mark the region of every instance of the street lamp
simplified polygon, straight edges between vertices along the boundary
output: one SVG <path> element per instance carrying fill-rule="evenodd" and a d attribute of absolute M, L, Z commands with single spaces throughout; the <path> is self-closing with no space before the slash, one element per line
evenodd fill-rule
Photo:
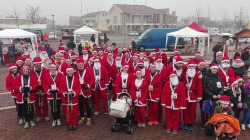
<path fill-rule="evenodd" d="M 55 34 L 54 21 L 54 15 L 52 15 L 53 21 L 53 27 L 54 39 L 55 41 Z"/>

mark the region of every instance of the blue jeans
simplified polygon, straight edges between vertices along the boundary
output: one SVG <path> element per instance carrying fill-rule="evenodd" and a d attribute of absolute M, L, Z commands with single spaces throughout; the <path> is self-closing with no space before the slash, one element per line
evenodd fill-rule
<path fill-rule="evenodd" d="M 250 110 L 244 110 L 244 114 L 242 119 L 241 124 L 247 124 L 245 125 L 250 124 Z"/>

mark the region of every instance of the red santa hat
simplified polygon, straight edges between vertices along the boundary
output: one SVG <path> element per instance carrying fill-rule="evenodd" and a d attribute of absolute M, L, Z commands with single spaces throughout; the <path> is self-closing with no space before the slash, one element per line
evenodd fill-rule
<path fill-rule="evenodd" d="M 140 51 L 137 51 L 136 54 L 139 58 L 140 55 Z"/>
<path fill-rule="evenodd" d="M 219 102 L 222 104 L 230 105 L 231 104 L 231 100 L 229 96 L 223 95 L 221 96 L 220 97 Z"/>
<path fill-rule="evenodd" d="M 210 67 L 210 69 L 218 69 L 218 67 L 219 69 L 218 64 L 212 63 Z"/>
<path fill-rule="evenodd" d="M 175 55 L 176 53 L 179 54 L 179 52 L 178 48 L 175 48 L 174 51 Z"/>
<path fill-rule="evenodd" d="M 195 66 L 195 62 L 191 60 L 189 61 L 188 62 L 187 66 Z"/>
<path fill-rule="evenodd" d="M 86 45 L 82 50 L 83 51 L 88 51 L 88 49 Z"/>
<path fill-rule="evenodd" d="M 11 70 L 13 68 L 17 68 L 16 64 L 13 63 L 9 63 L 9 70 Z"/>
<path fill-rule="evenodd" d="M 68 65 L 66 69 L 66 71 L 74 70 L 74 68 L 70 65 Z"/>
<path fill-rule="evenodd" d="M 116 54 L 115 59 L 121 59 L 121 56 L 117 55 Z"/>
<path fill-rule="evenodd" d="M 138 58 L 138 56 L 139 55 L 135 54 L 133 55 L 133 59 L 134 57 Z"/>
<path fill-rule="evenodd" d="M 65 50 L 66 49 L 62 46 L 60 47 L 59 48 L 59 52 L 64 52 Z"/>
<path fill-rule="evenodd" d="M 143 65 L 144 64 L 143 60 L 139 60 L 138 63 L 138 65 L 141 64 Z"/>
<path fill-rule="evenodd" d="M 125 63 L 122 63 L 122 68 L 127 67 L 129 67 L 129 64 L 127 62 L 123 62 Z"/>
<path fill-rule="evenodd" d="M 159 48 L 155 48 L 155 53 L 157 53 L 161 50 Z"/>
<path fill-rule="evenodd" d="M 63 40 L 61 39 L 60 38 L 59 43 L 63 43 Z"/>
<path fill-rule="evenodd" d="M 170 74 L 170 76 L 174 75 L 177 76 L 177 75 L 176 71 L 171 71 Z"/>
<path fill-rule="evenodd" d="M 41 64 L 42 63 L 42 59 L 39 57 L 35 57 L 33 60 L 33 64 Z"/>
<path fill-rule="evenodd" d="M 183 63 L 183 59 L 179 56 L 177 56 L 175 60 L 177 61 L 175 62 L 176 64 L 179 63 Z"/>
<path fill-rule="evenodd" d="M 25 61 L 28 60 L 33 60 L 29 57 L 31 56 L 27 56 L 26 58 L 25 56 Z"/>
<path fill-rule="evenodd" d="M 196 51 L 195 55 L 199 55 L 200 56 L 201 55 L 200 51 Z"/>
<path fill-rule="evenodd" d="M 148 58 L 151 54 L 151 52 L 147 51 L 145 52 L 147 53 L 145 53 Z"/>
<path fill-rule="evenodd" d="M 226 62 L 230 63 L 229 62 L 229 58 L 226 54 L 222 59 L 221 63 Z"/>
<path fill-rule="evenodd" d="M 158 56 L 158 54 L 155 58 L 155 60 L 156 62 L 160 60 L 162 60 L 161 56 Z"/>
<path fill-rule="evenodd" d="M 236 76 L 236 80 L 239 82 L 244 82 L 243 78 L 239 76 Z"/>
<path fill-rule="evenodd" d="M 127 51 L 123 54 L 125 55 L 129 55 L 129 52 Z"/>
<path fill-rule="evenodd" d="M 21 57 L 17 57 L 16 59 L 16 63 L 19 61 L 23 62 L 23 58 Z"/>
<path fill-rule="evenodd" d="M 201 65 L 205 64 L 205 61 L 203 59 L 199 59 L 201 60 L 198 60 L 197 65 Z"/>
<path fill-rule="evenodd" d="M 152 63 L 151 62 L 150 67 L 156 67 L 156 64 Z"/>
<path fill-rule="evenodd" d="M 23 52 L 22 51 L 21 55 L 23 58 L 27 56 L 29 54 L 27 54 Z"/>
<path fill-rule="evenodd" d="M 100 62 L 100 59 L 98 57 L 94 57 L 96 58 L 93 58 L 93 62 Z"/>
<path fill-rule="evenodd" d="M 68 48 L 68 51 L 73 51 L 73 49 L 72 48 Z"/>
<path fill-rule="evenodd" d="M 238 82 L 235 78 L 230 78 L 229 81 L 230 86 L 232 86 L 239 83 Z"/>
<path fill-rule="evenodd" d="M 94 42 L 93 47 L 97 47 L 97 43 L 96 45 Z"/>
<path fill-rule="evenodd" d="M 82 57 L 80 57 L 76 59 L 76 63 L 84 63 L 84 61 Z"/>
<path fill-rule="evenodd" d="M 59 55 L 63 56 L 64 55 L 60 52 L 56 52 L 55 54 L 56 55 L 54 56 Z"/>
<path fill-rule="evenodd" d="M 236 56 L 234 60 L 236 61 L 237 60 L 242 60 L 240 56 Z"/>
<path fill-rule="evenodd" d="M 179 57 L 180 57 L 179 53 L 175 53 L 174 56 L 174 58 Z"/>
<path fill-rule="evenodd" d="M 135 73 L 142 73 L 141 69 L 137 68 L 135 69 Z"/>
<path fill-rule="evenodd" d="M 49 62 L 49 67 L 53 67 L 51 66 L 57 67 L 57 66 L 55 62 L 51 62 L 50 64 Z"/>
<path fill-rule="evenodd" d="M 143 61 L 149 61 L 148 57 L 146 56 L 144 56 Z"/>
<path fill-rule="evenodd" d="M 23 68 L 27 68 L 30 69 L 29 65 L 25 64 L 24 64 L 22 68 L 23 70 Z"/>

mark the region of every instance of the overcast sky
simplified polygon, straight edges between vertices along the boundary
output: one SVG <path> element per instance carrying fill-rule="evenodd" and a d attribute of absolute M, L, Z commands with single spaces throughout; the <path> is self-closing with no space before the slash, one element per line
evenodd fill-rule
<path fill-rule="evenodd" d="M 234 16 L 234 12 L 239 13 L 240 7 L 244 7 L 247 12 L 248 18 L 250 17 L 250 7 L 249 0 L 139 0 L 135 0 L 135 4 L 146 5 L 146 1 L 148 6 L 155 8 L 169 8 L 171 12 L 176 11 L 179 18 L 183 17 L 194 16 L 196 8 L 202 8 L 202 16 L 208 16 L 208 8 L 209 6 L 211 19 L 218 20 L 222 20 L 224 14 L 232 20 Z M 25 9 L 27 5 L 36 6 L 40 6 L 42 11 L 41 15 L 51 19 L 54 13 L 56 24 L 64 25 L 69 23 L 69 15 L 74 16 L 81 16 L 81 0 L 0 0 L 1 4 L 0 5 L 0 16 L 5 17 L 10 10 L 13 8 L 15 4 L 16 8 L 23 17 L 25 17 Z M 83 15 L 87 13 L 87 8 L 89 12 L 94 12 L 103 10 L 108 11 L 113 4 L 134 4 L 134 0 L 82 0 L 83 5 L 82 6 Z"/>

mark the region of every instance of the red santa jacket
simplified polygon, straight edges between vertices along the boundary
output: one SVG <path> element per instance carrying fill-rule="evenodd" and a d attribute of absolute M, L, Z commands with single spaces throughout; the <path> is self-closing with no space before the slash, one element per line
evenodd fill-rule
<path fill-rule="evenodd" d="M 169 79 L 170 74 L 172 71 L 176 71 L 177 72 L 175 68 L 174 69 L 174 64 L 172 63 L 167 67 L 166 72 L 166 77 L 168 81 Z M 182 74 L 181 72 L 180 76 L 178 76 L 180 81 L 184 81 L 182 80 L 184 79 L 187 68 L 186 64 L 185 66 L 184 64 L 182 68 Z"/>
<path fill-rule="evenodd" d="M 143 107 L 146 106 L 146 102 L 148 95 L 148 84 L 146 80 L 144 79 L 143 78 L 141 83 L 138 83 L 138 80 L 136 79 L 134 80 L 133 81 L 131 85 L 130 92 L 130 96 L 131 94 L 132 99 L 136 106 L 140 107 L 143 106 Z M 139 95 L 141 96 L 138 96 Z"/>
<path fill-rule="evenodd" d="M 118 74 L 116 78 L 115 85 L 114 83 L 115 89 L 115 93 L 118 94 L 122 93 L 123 92 L 129 92 L 129 90 L 131 86 L 132 81 L 134 80 L 134 76 L 130 73 L 126 74 L 128 75 L 122 73 L 122 72 Z"/>
<path fill-rule="evenodd" d="M 230 88 L 229 85 L 229 80 L 230 78 L 234 78 L 235 76 L 234 70 L 230 67 L 228 68 L 226 72 L 224 71 L 223 70 L 221 67 L 219 67 L 218 74 L 220 77 L 222 81 L 222 84 L 225 90 Z"/>
<path fill-rule="evenodd" d="M 109 84 L 109 82 L 110 78 L 106 69 L 105 66 L 101 65 L 100 69 L 99 70 L 99 75 L 97 75 L 97 74 L 94 67 L 93 66 L 90 70 L 94 73 L 95 81 L 100 81 L 95 83 L 95 87 L 93 89 L 94 91 L 97 87 L 97 85 L 99 86 L 101 90 L 105 90 L 105 86 L 108 86 Z"/>
<path fill-rule="evenodd" d="M 69 65 L 65 62 L 64 61 L 58 62 L 55 60 L 56 66 L 57 64 L 58 71 L 62 73 L 64 75 L 66 75 L 66 70 L 68 66 Z"/>
<path fill-rule="evenodd" d="M 159 71 L 159 73 L 161 76 L 162 83 L 164 83 L 168 80 L 167 73 L 168 73 L 167 68 L 164 64 L 161 71 Z"/>
<path fill-rule="evenodd" d="M 175 110 L 186 109 L 186 88 L 183 82 L 179 82 L 175 89 L 173 89 L 173 88 L 170 81 L 168 80 L 165 84 L 163 90 L 162 89 L 161 101 L 161 105 L 166 107 L 167 108 Z M 176 98 L 174 99 L 171 97 L 175 96 Z"/>
<path fill-rule="evenodd" d="M 127 59 L 124 57 L 123 56 L 122 63 L 126 63 L 125 62 L 129 64 L 134 62 L 132 60 L 131 58 Z"/>
<path fill-rule="evenodd" d="M 142 72 L 142 76 L 144 79 L 149 72 L 150 74 L 150 70 L 146 68 L 142 68 L 144 69 L 141 69 Z"/>
<path fill-rule="evenodd" d="M 44 92 L 47 94 L 47 98 L 51 100 L 54 99 L 54 95 L 48 91 L 52 90 L 51 89 L 51 87 L 54 83 L 56 86 L 58 90 L 59 85 L 62 83 L 60 83 L 61 81 L 62 76 L 63 78 L 63 74 L 59 72 L 56 72 L 56 74 L 54 78 L 53 79 L 50 72 L 49 72 L 47 73 L 46 73 L 42 79 L 43 87 Z M 61 94 L 58 93 L 56 96 L 56 99 L 61 99 Z"/>
<path fill-rule="evenodd" d="M 77 105 L 78 103 L 78 96 L 80 93 L 81 87 L 80 82 L 78 78 L 79 77 L 73 76 L 72 79 L 71 87 L 69 87 L 68 77 L 67 76 L 63 76 L 61 79 L 59 87 L 59 93 L 61 94 L 62 98 L 62 104 L 64 105 L 68 105 L 70 104 L 69 99 L 68 93 L 69 89 L 72 89 L 74 93 L 73 92 L 72 99 L 72 105 Z"/>
<path fill-rule="evenodd" d="M 149 85 L 149 86 L 151 85 L 153 89 L 153 91 L 149 91 L 149 96 L 148 96 L 150 101 L 155 102 L 159 102 L 160 100 L 162 88 L 162 84 L 161 75 L 156 73 L 155 74 L 153 77 L 150 72 L 148 73 L 147 74 L 145 78 L 147 82 Z"/>
<path fill-rule="evenodd" d="M 113 77 L 112 74 L 113 74 L 112 71 L 112 65 L 114 65 L 114 61 L 112 62 L 108 62 L 108 60 L 106 60 L 106 62 L 105 60 L 103 64 L 108 72 L 109 76 L 112 78 Z"/>
<path fill-rule="evenodd" d="M 190 102 L 197 102 L 197 99 L 202 99 L 202 79 L 199 78 L 199 74 L 197 70 L 196 69 L 196 73 L 194 77 L 189 81 L 187 74 L 186 72 L 183 82 L 186 86 L 187 92 L 187 100 Z"/>
<path fill-rule="evenodd" d="M 91 54 L 88 54 L 80 56 L 82 57 L 85 63 L 89 61 L 89 59 L 93 56 Z"/>
<path fill-rule="evenodd" d="M 76 78 L 77 76 L 79 80 L 81 85 L 81 89 L 80 94 L 84 96 L 85 97 L 90 97 L 91 95 L 91 89 L 94 88 L 95 82 L 95 78 L 93 73 L 89 68 L 85 68 L 81 74 L 80 75 L 80 71 L 76 68 L 76 69 L 74 74 Z M 85 90 L 83 85 L 86 84 L 88 85 L 86 86 L 90 87 L 86 90 Z"/>
<path fill-rule="evenodd" d="M 112 66 L 110 68 L 109 74 L 111 77 L 113 81 L 115 81 L 118 75 L 122 70 L 122 65 L 120 68 L 116 67 L 115 61 Z M 114 83 L 113 84 L 114 86 Z"/>
<path fill-rule="evenodd" d="M 135 65 L 133 61 L 132 63 L 129 63 L 129 72 L 133 74 L 134 74 L 134 70 L 138 67 L 138 63 L 136 64 Z"/>
<path fill-rule="evenodd" d="M 38 73 L 36 72 L 34 67 L 30 70 L 30 74 L 35 76 L 36 80 L 39 82 L 40 81 L 43 87 L 42 78 L 45 77 L 46 74 L 50 72 L 45 68 L 43 66 L 41 69 L 40 75 L 36 74 Z"/>
<path fill-rule="evenodd" d="M 6 78 L 6 80 L 5 85 L 7 90 L 11 92 L 11 97 L 13 98 L 17 98 L 17 92 L 14 91 L 13 82 L 19 74 L 19 72 L 15 78 L 14 76 L 10 71 L 8 75 Z"/>
<path fill-rule="evenodd" d="M 14 91 L 17 93 L 17 98 L 16 103 L 21 104 L 25 103 L 24 102 L 23 98 L 24 94 L 24 93 L 21 92 L 21 88 L 24 87 L 23 79 L 23 75 L 19 75 L 19 77 L 18 75 L 14 81 L 13 86 Z M 31 90 L 28 94 L 29 100 L 30 98 L 30 103 L 34 103 L 35 101 L 35 91 L 38 87 L 38 82 L 34 75 L 30 75 L 30 77 L 29 77 L 27 86 L 31 88 Z"/>
<path fill-rule="evenodd" d="M 167 54 L 163 52 L 162 52 L 160 56 L 161 56 L 162 60 L 162 63 L 166 66 L 168 66 L 168 61 Z"/>

